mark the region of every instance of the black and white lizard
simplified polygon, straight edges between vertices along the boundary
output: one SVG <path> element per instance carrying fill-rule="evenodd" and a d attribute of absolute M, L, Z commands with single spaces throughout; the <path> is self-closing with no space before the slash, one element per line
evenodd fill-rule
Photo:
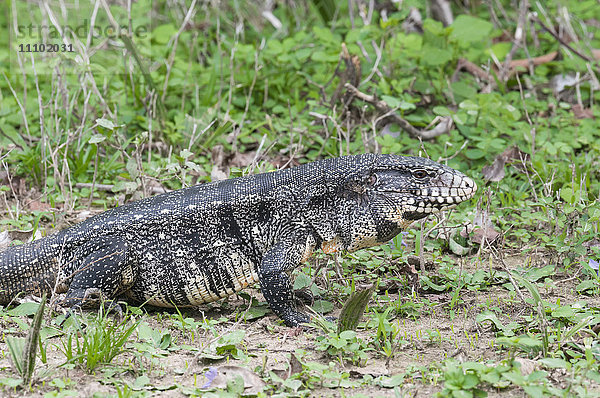
<path fill-rule="evenodd" d="M 145 199 L 107 211 L 48 237 L 0 252 L 0 304 L 6 305 L 19 293 L 66 293 L 63 305 L 77 308 L 99 294 L 108 299 L 117 299 L 163 307 L 187 307 L 209 302 L 231 295 L 258 281 L 262 292 L 271 309 L 290 327 L 309 321 L 310 317 L 296 308 L 288 272 L 304 261 L 319 247 L 326 253 L 340 251 L 350 252 L 387 242 L 414 221 L 438 211 L 448 209 L 474 196 L 477 188 L 473 180 L 458 171 L 424 158 L 389 155 L 362 154 L 319 161 L 283 170 L 199 185 Z"/>

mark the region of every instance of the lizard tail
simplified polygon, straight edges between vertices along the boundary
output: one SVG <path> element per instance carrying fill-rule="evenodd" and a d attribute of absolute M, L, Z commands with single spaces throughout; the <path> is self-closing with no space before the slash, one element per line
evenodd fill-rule
<path fill-rule="evenodd" d="M 55 243 L 56 238 L 53 236 L 18 246 L 14 246 L 0 252 L 0 305 L 7 305 L 18 295 L 22 293 L 40 295 L 44 292 L 51 293 L 55 290 L 55 284 L 57 275 L 61 245 Z"/>

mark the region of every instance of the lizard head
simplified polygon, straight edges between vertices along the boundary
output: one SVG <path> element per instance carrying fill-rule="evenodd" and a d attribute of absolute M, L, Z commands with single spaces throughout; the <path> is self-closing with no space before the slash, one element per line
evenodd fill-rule
<path fill-rule="evenodd" d="M 449 209 L 473 197 L 477 189 L 475 182 L 465 175 L 451 168 L 423 158 L 391 155 L 382 155 L 376 157 L 370 166 L 357 171 L 354 175 L 349 176 L 344 186 L 343 191 L 347 208 L 339 213 L 354 220 L 343 224 L 349 226 L 341 236 L 348 251 L 353 251 L 387 242 L 402 230 L 407 228 L 413 221 L 421 219 L 433 213 Z"/>

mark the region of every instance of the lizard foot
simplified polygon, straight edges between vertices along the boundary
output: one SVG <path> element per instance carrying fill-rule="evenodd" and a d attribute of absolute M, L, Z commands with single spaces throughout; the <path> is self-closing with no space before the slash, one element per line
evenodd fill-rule
<path fill-rule="evenodd" d="M 289 310 L 279 315 L 286 325 L 290 327 L 294 327 L 310 323 L 311 319 L 309 315 L 299 311 L 295 310 Z"/>
<path fill-rule="evenodd" d="M 308 287 L 305 287 L 305 288 L 294 290 L 293 295 L 294 293 L 294 298 L 297 303 L 308 305 L 312 305 L 314 302 L 315 297 Z"/>
<path fill-rule="evenodd" d="M 114 313 L 119 320 L 124 319 L 124 312 L 120 304 L 113 300 L 106 299 L 100 289 L 96 288 L 87 288 L 82 292 L 78 292 L 79 294 L 75 296 L 65 298 L 61 304 L 64 306 L 69 308 L 64 318 L 60 324 L 61 327 L 67 319 L 68 319 L 78 311 L 84 308 L 99 308 L 101 305 L 105 314 Z"/>

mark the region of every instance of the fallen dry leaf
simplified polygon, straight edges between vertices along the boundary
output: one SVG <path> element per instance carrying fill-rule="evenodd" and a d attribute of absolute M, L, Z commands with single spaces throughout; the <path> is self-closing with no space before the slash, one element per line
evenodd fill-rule
<path fill-rule="evenodd" d="M 576 104 L 572 106 L 572 110 L 574 115 L 577 119 L 592 118 L 594 118 L 592 109 L 590 108 L 583 108 L 580 104 Z"/>
<path fill-rule="evenodd" d="M 243 153 L 236 152 L 231 156 L 227 158 L 228 167 L 233 167 L 244 168 L 252 164 L 256 156 L 256 151 L 251 151 Z"/>
<path fill-rule="evenodd" d="M 472 242 L 480 244 L 485 240 L 491 243 L 495 241 L 500 235 L 491 225 L 486 227 L 478 228 L 475 229 L 471 238 Z"/>
<path fill-rule="evenodd" d="M 48 203 L 44 203 L 36 200 L 33 200 L 27 204 L 28 209 L 32 211 L 48 211 L 52 208 L 51 207 Z"/>
<path fill-rule="evenodd" d="M 467 231 L 461 229 L 461 236 L 466 237 L 466 233 L 470 234 L 470 238 L 473 243 L 482 244 L 486 241 L 492 244 L 501 234 L 496 231 L 487 211 L 482 209 L 478 208 L 474 217 L 472 225 L 468 226 Z"/>
<path fill-rule="evenodd" d="M 529 155 L 515 146 L 505 150 L 503 153 L 497 156 L 492 164 L 482 168 L 482 173 L 484 178 L 489 181 L 497 182 L 503 179 L 505 175 L 504 166 L 508 163 L 514 162 L 519 165 L 523 162 L 529 162 Z"/>

